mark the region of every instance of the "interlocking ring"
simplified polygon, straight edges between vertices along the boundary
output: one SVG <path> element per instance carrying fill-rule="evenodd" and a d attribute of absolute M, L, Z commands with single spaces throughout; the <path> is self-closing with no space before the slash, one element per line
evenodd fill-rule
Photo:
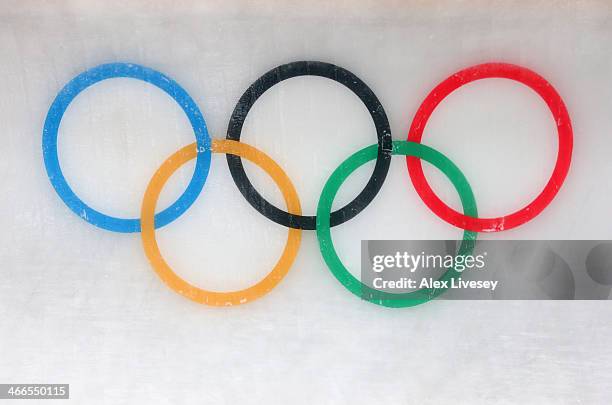
<path fill-rule="evenodd" d="M 329 214 L 335 197 L 342 184 L 354 171 L 376 157 L 375 144 L 357 152 L 344 161 L 332 174 L 326 183 L 320 196 L 317 212 L 317 236 L 321 253 L 331 272 L 349 291 L 363 299 L 379 305 L 391 307 L 405 307 L 418 305 L 428 301 L 440 295 L 446 289 L 436 288 L 428 288 L 406 293 L 392 293 L 376 290 L 362 283 L 349 272 L 341 261 L 334 248 L 330 227 Z M 400 141 L 393 141 L 393 155 L 401 155 L 410 156 L 427 161 L 443 172 L 451 182 L 459 194 L 465 213 L 476 218 L 477 214 L 476 203 L 470 186 L 462 172 L 446 157 L 439 152 L 427 146 L 412 142 Z M 471 255 L 477 235 L 477 233 L 465 230 L 462 242 L 458 251 L 457 255 Z M 453 269 L 449 269 L 438 279 L 447 281 L 458 277 L 462 274 Z"/>
<path fill-rule="evenodd" d="M 259 298 L 274 288 L 289 271 L 299 247 L 302 229 L 316 229 L 321 253 L 332 274 L 351 292 L 372 303 L 392 307 L 405 307 L 424 303 L 442 294 L 443 289 L 424 289 L 400 295 L 376 290 L 363 284 L 346 269 L 336 254 L 331 236 L 331 227 L 347 221 L 359 213 L 373 200 L 385 180 L 392 155 L 406 155 L 409 175 L 418 193 L 429 208 L 443 220 L 465 230 L 458 256 L 471 253 L 478 232 L 495 232 L 516 227 L 534 218 L 552 201 L 562 184 L 570 167 L 573 138 L 571 123 L 565 104 L 552 85 L 536 73 L 516 65 L 493 63 L 473 66 L 452 75 L 432 90 L 417 111 L 406 141 L 392 141 L 388 120 L 381 104 L 369 87 L 346 69 L 323 62 L 300 61 L 279 66 L 257 79 L 241 97 L 231 117 L 226 140 L 211 141 L 201 112 L 187 92 L 170 78 L 149 68 L 133 64 L 113 63 L 98 66 L 75 77 L 59 93 L 49 109 L 43 131 L 43 155 L 48 177 L 59 196 L 71 210 L 95 226 L 117 232 L 141 232 L 142 244 L 146 255 L 159 277 L 174 291 L 199 303 L 218 306 L 237 305 Z M 69 104 L 79 93 L 95 83 L 114 77 L 127 77 L 145 81 L 158 87 L 175 99 L 189 118 L 196 137 L 195 143 L 182 148 L 166 160 L 152 177 L 143 199 L 140 219 L 123 219 L 109 216 L 92 209 L 77 197 L 67 183 L 60 169 L 57 151 L 57 136 L 61 119 Z M 475 200 L 468 182 L 457 166 L 439 152 L 420 143 L 426 123 L 436 106 L 449 94 L 461 86 L 472 81 L 492 77 L 512 79 L 528 86 L 544 99 L 554 116 L 559 136 L 558 158 L 552 177 L 538 197 L 521 210 L 501 218 L 478 218 Z M 302 75 L 315 75 L 335 80 L 352 90 L 368 108 L 376 127 L 378 142 L 353 154 L 334 171 L 326 183 L 319 200 L 316 216 L 302 216 L 298 196 L 291 182 L 279 165 L 261 151 L 240 141 L 242 126 L 253 103 L 269 88 L 283 80 Z M 178 276 L 163 259 L 155 238 L 155 229 L 168 224 L 187 210 L 200 193 L 206 180 L 213 153 L 226 153 L 231 174 L 240 191 L 254 208 L 273 221 L 288 227 L 288 240 L 280 259 L 269 274 L 255 285 L 239 291 L 217 292 L 196 287 Z M 247 177 L 241 162 L 240 157 L 248 159 L 263 168 L 280 188 L 287 205 L 287 211 L 276 208 L 265 200 L 253 187 Z M 450 179 L 460 196 L 464 213 L 459 213 L 446 206 L 433 192 L 425 180 L 420 160 L 425 160 L 437 167 Z M 330 212 L 335 195 L 344 180 L 360 166 L 375 159 L 377 165 L 367 185 L 354 200 L 336 212 Z M 156 215 L 155 208 L 160 192 L 168 179 L 180 166 L 195 158 L 196 162 L 194 174 L 186 190 L 174 204 Z M 442 275 L 440 280 L 449 280 L 460 274 L 452 269 Z"/>
<path fill-rule="evenodd" d="M 183 165 L 198 155 L 197 145 L 194 143 L 183 148 L 167 159 L 153 176 L 145 193 L 141 209 L 142 237 L 142 243 L 146 254 L 152 266 L 162 280 L 172 289 L 178 293 L 196 302 L 216 306 L 225 306 L 241 304 L 251 301 L 265 294 L 274 288 L 282 279 L 286 275 L 294 260 L 299 248 L 301 237 L 301 230 L 289 228 L 289 233 L 286 245 L 280 259 L 269 274 L 262 280 L 253 286 L 242 290 L 230 292 L 215 292 L 202 289 L 191 284 L 180 277 L 174 272 L 163 258 L 160 251 L 155 238 L 154 215 L 156 203 L 163 187 L 172 174 Z M 212 152 L 230 154 L 243 157 L 256 164 L 266 171 L 278 186 L 282 193 L 289 211 L 299 215 L 301 211 L 298 195 L 293 185 L 283 170 L 269 157 L 262 152 L 251 146 L 240 142 L 225 140 L 212 140 Z"/>
<path fill-rule="evenodd" d="M 386 177 L 390 164 L 392 142 L 390 126 L 386 114 L 382 105 L 370 88 L 354 74 L 347 70 L 332 64 L 316 61 L 300 61 L 279 66 L 267 72 L 253 83 L 245 92 L 239 100 L 231 116 L 227 133 L 227 139 L 239 141 L 241 136 L 242 127 L 249 111 L 258 98 L 266 91 L 282 81 L 295 77 L 308 75 L 328 78 L 344 85 L 359 97 L 370 113 L 375 125 L 378 139 L 378 154 L 374 170 L 366 186 L 355 199 L 339 210 L 331 213 L 331 226 L 339 225 L 351 219 L 364 209 L 374 198 L 380 189 Z M 255 209 L 271 220 L 284 226 L 308 230 L 314 230 L 316 226 L 316 217 L 290 214 L 277 208 L 262 197 L 253 186 L 249 180 L 239 157 L 227 155 L 227 161 L 234 181 L 243 195 Z"/>
<path fill-rule="evenodd" d="M 541 193 L 525 207 L 509 215 L 495 218 L 478 218 L 460 213 L 447 206 L 432 190 L 425 178 L 420 160 L 412 157 L 406 157 L 409 174 L 417 193 L 430 209 L 443 220 L 457 227 L 478 232 L 495 232 L 514 228 L 534 218 L 552 201 L 564 181 L 570 166 L 573 144 L 573 134 L 569 114 L 561 97 L 550 83 L 533 71 L 516 65 L 501 63 L 488 63 L 469 67 L 450 76 L 432 90 L 420 106 L 411 125 L 408 137 L 409 141 L 420 142 L 427 122 L 437 105 L 452 92 L 462 86 L 473 81 L 489 78 L 503 78 L 517 81 L 531 88 L 545 101 L 553 116 L 557 128 L 559 141 L 557 159 L 552 175 Z"/>
<path fill-rule="evenodd" d="M 77 196 L 68 184 L 63 174 L 59 163 L 57 147 L 58 132 L 62 117 L 73 99 L 84 90 L 101 81 L 113 78 L 132 78 L 152 84 L 171 96 L 184 111 L 193 128 L 197 145 L 205 152 L 198 155 L 193 176 L 184 193 L 170 206 L 156 215 L 156 226 L 161 227 L 171 222 L 187 210 L 199 195 L 205 183 L 210 165 L 210 138 L 204 118 L 197 105 L 191 97 L 178 83 L 161 73 L 149 68 L 135 64 L 125 63 L 111 63 L 97 66 L 80 74 L 73 79 L 58 93 L 49 110 L 44 125 L 42 143 L 43 154 L 46 170 L 50 181 L 59 196 L 72 211 L 91 224 L 110 231 L 131 233 L 140 231 L 140 219 L 123 219 L 104 214 L 90 207 Z"/>

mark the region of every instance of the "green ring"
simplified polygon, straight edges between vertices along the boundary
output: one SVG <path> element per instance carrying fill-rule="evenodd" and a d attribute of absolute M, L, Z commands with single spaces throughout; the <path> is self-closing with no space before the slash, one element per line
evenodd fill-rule
<path fill-rule="evenodd" d="M 332 174 L 324 186 L 317 208 L 317 222 L 316 231 L 321 253 L 332 274 L 351 292 L 361 298 L 375 304 L 390 307 L 408 307 L 418 305 L 430 301 L 444 292 L 446 288 L 434 289 L 423 289 L 406 293 L 392 293 L 380 291 L 365 285 L 348 271 L 338 256 L 333 245 L 330 227 L 330 215 L 333 201 L 339 189 L 348 176 L 361 166 L 377 157 L 378 145 L 374 144 L 355 153 L 345 160 Z M 465 215 L 477 218 L 477 211 L 475 199 L 471 188 L 465 177 L 455 164 L 439 152 L 423 144 L 405 141 L 393 141 L 392 154 L 417 157 L 432 164 L 443 172 L 452 183 L 459 194 Z M 464 231 L 462 243 L 459 248 L 458 255 L 467 255 L 472 253 L 477 236 L 476 232 Z M 462 274 L 454 269 L 449 269 L 438 280 L 449 280 Z"/>

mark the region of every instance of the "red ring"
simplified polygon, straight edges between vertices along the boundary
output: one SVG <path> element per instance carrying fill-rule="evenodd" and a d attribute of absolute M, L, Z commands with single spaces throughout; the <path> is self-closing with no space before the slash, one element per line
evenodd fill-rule
<path fill-rule="evenodd" d="M 407 167 L 412 182 L 419 196 L 432 211 L 443 220 L 459 228 L 476 232 L 495 232 L 510 229 L 521 225 L 537 216 L 553 199 L 564 181 L 570 167 L 573 144 L 573 134 L 570 117 L 562 99 L 552 85 L 535 72 L 520 66 L 503 63 L 486 63 L 467 68 L 452 75 L 439 84 L 428 94 L 415 115 L 406 140 L 420 143 L 426 123 L 439 103 L 452 92 L 467 83 L 486 78 L 503 78 L 517 81 L 531 88 L 545 101 L 553 115 L 558 131 L 559 145 L 556 164 L 548 182 L 540 194 L 525 207 L 507 216 L 492 218 L 477 218 L 465 216 L 446 205 L 434 192 L 429 185 L 424 175 L 421 160 L 413 157 L 407 157 Z"/>

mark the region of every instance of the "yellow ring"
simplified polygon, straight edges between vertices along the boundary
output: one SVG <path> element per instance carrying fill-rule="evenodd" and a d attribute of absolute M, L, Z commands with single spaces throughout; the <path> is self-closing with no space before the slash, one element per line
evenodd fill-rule
<path fill-rule="evenodd" d="M 177 275 L 166 262 L 162 256 L 155 237 L 154 218 L 155 209 L 161 191 L 166 182 L 177 169 L 197 156 L 197 144 L 193 143 L 181 149 L 168 158 L 155 173 L 150 182 L 145 193 L 141 209 L 141 228 L 142 242 L 145 253 L 155 271 L 165 284 L 178 293 L 196 302 L 213 306 L 225 306 L 243 304 L 261 297 L 273 289 L 288 272 L 297 254 L 301 239 L 301 230 L 289 228 L 287 241 L 283 253 L 271 272 L 264 279 L 252 286 L 242 290 L 226 292 L 220 292 L 205 290 L 191 284 Z M 255 148 L 241 142 L 226 140 L 213 140 L 211 147 L 212 153 L 225 153 L 239 156 L 249 160 L 263 169 L 276 183 L 283 195 L 289 212 L 293 214 L 301 215 L 301 208 L 297 192 L 285 172 L 267 155 Z"/>

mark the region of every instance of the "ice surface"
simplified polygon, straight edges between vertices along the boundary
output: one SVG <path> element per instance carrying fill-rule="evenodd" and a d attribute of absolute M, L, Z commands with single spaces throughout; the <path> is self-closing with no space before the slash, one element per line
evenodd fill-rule
<path fill-rule="evenodd" d="M 404 139 L 418 104 L 437 83 L 461 68 L 488 61 L 515 62 L 538 72 L 553 84 L 566 102 L 574 126 L 575 145 L 571 172 L 556 199 L 539 217 L 522 227 L 483 238 L 538 239 L 612 239 L 612 148 L 612 7 L 605 1 L 488 2 L 368 1 L 321 2 L 129 1 L 3 2 L 0 6 L 0 137 L 2 141 L 0 218 L 4 229 L 0 234 L 0 382 L 70 383 L 74 403 L 417 403 L 609 403 L 612 396 L 611 307 L 608 302 L 435 302 L 414 308 L 393 311 L 358 300 L 334 280 L 322 260 L 313 231 L 304 232 L 301 250 L 291 272 L 272 293 L 248 305 L 224 309 L 199 306 L 169 290 L 149 267 L 138 235 L 116 234 L 93 227 L 67 209 L 51 188 L 42 161 L 41 132 L 47 109 L 60 88 L 76 74 L 101 63 L 124 61 L 151 66 L 178 81 L 201 106 L 213 138 L 224 138 L 230 114 L 243 91 L 264 72 L 288 61 L 309 59 L 335 63 L 355 73 L 378 95 L 388 115 L 394 139 Z M 119 78 L 101 83 L 79 96 L 65 114 L 59 137 L 60 162 L 72 187 L 87 203 L 109 214 L 126 217 L 138 216 L 142 195 L 152 174 L 165 158 L 194 139 L 188 122 L 173 101 L 153 86 Z M 463 87 L 439 106 L 425 132 L 424 142 L 449 156 L 464 172 L 473 187 L 482 216 L 500 215 L 520 208 L 538 193 L 553 169 L 557 147 L 554 122 L 544 103 L 525 86 L 504 80 L 486 80 Z M 242 139 L 268 153 L 288 172 L 300 196 L 304 212 L 313 215 L 324 180 L 348 155 L 376 141 L 372 121 L 359 100 L 333 81 L 313 77 L 292 79 L 273 88 L 258 101 L 246 121 Z M 233 183 L 223 156 L 215 156 L 204 192 L 186 215 L 157 233 L 162 252 L 178 273 L 202 287 L 221 290 L 246 287 L 264 276 L 280 254 L 287 230 L 262 217 L 246 202 Z M 462 232 L 435 217 L 420 200 L 409 182 L 403 158 L 394 158 L 384 189 L 364 212 L 332 232 L 341 257 L 357 274 L 361 239 L 457 238 Z M 249 164 L 246 170 L 261 193 L 282 208 L 282 198 L 270 180 Z M 337 200 L 337 207 L 353 198 L 365 183 L 373 166 L 367 166 L 350 178 Z M 165 189 L 161 204 L 166 206 L 180 194 L 194 167 L 187 165 Z M 433 186 L 450 205 L 458 202 L 449 184 L 427 167 Z"/>

